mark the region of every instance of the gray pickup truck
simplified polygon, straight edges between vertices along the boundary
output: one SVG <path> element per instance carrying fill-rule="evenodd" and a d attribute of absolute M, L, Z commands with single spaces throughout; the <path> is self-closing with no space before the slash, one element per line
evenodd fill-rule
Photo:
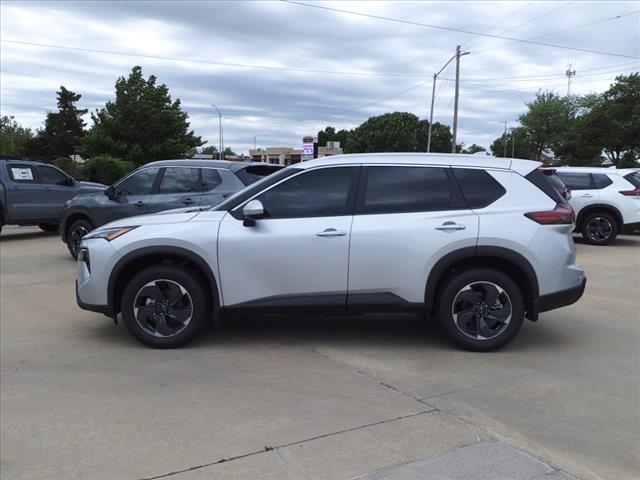
<path fill-rule="evenodd" d="M 78 181 L 57 167 L 43 162 L 15 159 L 0 158 L 0 231 L 3 225 L 38 225 L 42 230 L 53 231 L 58 229 L 60 216 L 65 202 L 78 194 L 104 191 L 105 185 L 90 182 Z"/>

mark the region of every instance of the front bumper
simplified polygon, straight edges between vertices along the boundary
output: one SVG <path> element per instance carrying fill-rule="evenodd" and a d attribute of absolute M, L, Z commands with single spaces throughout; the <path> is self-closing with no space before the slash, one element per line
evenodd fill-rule
<path fill-rule="evenodd" d="M 80 298 L 78 292 L 78 282 L 76 279 L 75 283 L 76 301 L 78 305 L 81 309 L 90 311 L 104 314 L 108 317 L 113 318 L 114 314 L 113 309 L 108 305 L 96 305 L 83 302 Z"/>
<path fill-rule="evenodd" d="M 540 313 L 559 308 L 570 305 L 578 301 L 583 295 L 586 285 L 586 276 L 580 284 L 574 287 L 540 296 L 535 302 L 536 306 L 536 311 Z"/>

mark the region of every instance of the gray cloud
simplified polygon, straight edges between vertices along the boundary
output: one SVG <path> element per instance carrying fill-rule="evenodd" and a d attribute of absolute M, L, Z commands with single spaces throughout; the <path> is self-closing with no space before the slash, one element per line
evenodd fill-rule
<path fill-rule="evenodd" d="M 575 93 L 605 90 L 618 71 L 627 73 L 640 65 L 632 60 L 517 43 L 419 27 L 276 2 L 3 2 L 0 6 L 2 39 L 191 59 L 316 70 L 413 75 L 404 77 L 335 75 L 255 69 L 73 51 L 2 43 L 0 59 L 0 99 L 2 114 L 14 115 L 22 124 L 38 128 L 47 110 L 55 109 L 55 91 L 61 84 L 83 95 L 80 106 L 94 110 L 112 97 L 115 78 L 128 74 L 132 66 L 141 65 L 145 74 L 153 74 L 169 87 L 174 98 L 180 98 L 196 133 L 216 143 L 218 118 L 210 104 L 215 102 L 225 114 L 225 143 L 243 152 L 253 144 L 254 135 L 261 146 L 298 145 L 302 136 L 330 124 L 338 128 L 352 128 L 370 116 L 396 110 L 409 111 L 426 118 L 431 94 L 431 75 L 453 54 L 456 44 L 466 42 L 472 54 L 462 58 L 459 138 L 467 144 L 478 143 L 486 146 L 503 130 L 502 120 L 513 122 L 540 87 L 566 92 L 565 70 L 570 59 L 578 72 L 573 88 Z M 544 35 L 540 41 L 633 55 L 640 55 L 638 15 L 549 36 L 545 34 L 626 13 L 638 8 L 633 2 L 564 2 L 533 2 L 525 8 L 521 2 L 331 2 L 322 5 L 478 31 L 482 31 L 521 8 L 519 12 L 490 29 L 493 34 L 518 26 L 504 35 L 522 38 Z M 452 69 L 444 71 L 438 90 L 435 120 L 450 124 L 452 112 Z M 422 83 L 421 87 L 393 96 Z"/>

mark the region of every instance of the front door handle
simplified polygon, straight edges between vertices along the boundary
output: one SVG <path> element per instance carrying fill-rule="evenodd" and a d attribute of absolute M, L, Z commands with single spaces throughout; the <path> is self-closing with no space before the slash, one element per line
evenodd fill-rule
<path fill-rule="evenodd" d="M 196 201 L 191 198 L 186 198 L 182 203 L 186 205 L 190 205 L 196 203 L 194 202 Z"/>
<path fill-rule="evenodd" d="M 448 221 L 450 222 L 446 222 L 441 225 L 437 227 L 435 227 L 436 230 L 447 231 L 463 230 L 466 229 L 466 226 L 462 224 L 457 224 L 454 222 Z"/>
<path fill-rule="evenodd" d="M 594 196 L 590 194 L 584 194 L 580 196 L 583 198 L 591 198 Z"/>
<path fill-rule="evenodd" d="M 145 206 L 145 203 L 143 201 L 139 201 L 134 204 L 139 208 L 141 208 Z"/>
<path fill-rule="evenodd" d="M 316 236 L 325 237 L 330 237 L 345 236 L 347 232 L 343 230 L 337 230 L 334 228 L 328 228 L 324 230 L 324 231 L 316 233 Z"/>

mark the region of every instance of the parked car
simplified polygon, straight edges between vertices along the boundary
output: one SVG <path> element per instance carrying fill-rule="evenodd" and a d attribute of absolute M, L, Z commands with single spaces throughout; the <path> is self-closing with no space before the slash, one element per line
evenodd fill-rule
<path fill-rule="evenodd" d="M 453 340 L 469 350 L 488 351 L 504 346 L 516 335 L 525 317 L 536 321 L 539 313 L 576 302 L 584 291 L 586 279 L 583 269 L 575 264 L 576 252 L 572 236 L 573 212 L 539 171 L 538 161 L 444 154 L 363 154 L 327 157 L 290 166 L 246 188 L 211 209 L 173 212 L 129 218 L 107 224 L 85 236 L 80 245 L 76 288 L 79 307 L 115 317 L 121 312 L 126 327 L 141 343 L 158 348 L 178 347 L 192 339 L 208 319 L 222 312 L 285 312 L 306 313 L 419 312 L 435 315 Z"/>
<path fill-rule="evenodd" d="M 229 195 L 283 167 L 277 165 L 255 162 L 236 162 L 209 160 L 182 160 L 159 161 L 146 164 L 113 184 L 99 193 L 80 195 L 65 203 L 60 219 L 62 241 L 66 243 L 72 256 L 77 259 L 77 249 L 82 237 L 98 226 L 121 218 L 189 206 L 216 205 Z"/>
<path fill-rule="evenodd" d="M 571 190 L 564 183 L 557 174 L 557 170 L 554 168 L 540 168 L 542 172 L 553 187 L 567 202 L 571 199 Z"/>
<path fill-rule="evenodd" d="M 580 232 L 585 242 L 595 245 L 605 245 L 611 243 L 619 233 L 630 233 L 640 229 L 640 174 L 638 169 L 608 169 L 593 167 L 560 167 L 556 169 L 558 177 L 573 191 L 572 197 L 569 201 L 576 214 L 576 231 Z"/>
<path fill-rule="evenodd" d="M 103 191 L 106 187 L 98 183 L 79 181 L 57 167 L 53 165 L 41 162 L 22 159 L 14 159 L 0 158 L 0 231 L 3 225 L 38 225 L 43 231 L 57 231 L 61 212 L 65 202 L 78 194 Z"/>

